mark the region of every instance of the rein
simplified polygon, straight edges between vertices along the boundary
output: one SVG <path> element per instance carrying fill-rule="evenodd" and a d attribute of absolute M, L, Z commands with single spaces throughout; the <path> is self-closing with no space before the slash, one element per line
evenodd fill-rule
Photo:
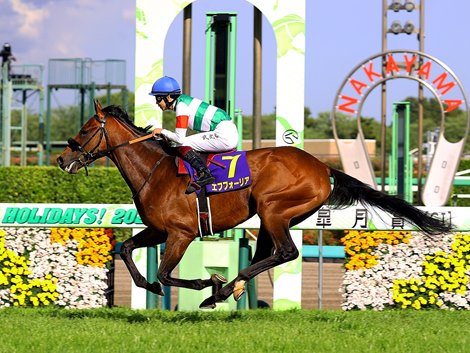
<path fill-rule="evenodd" d="M 150 178 L 165 156 L 163 154 L 162 157 L 157 161 L 148 174 L 144 181 L 144 182 L 138 190 L 132 197 L 132 199 L 135 199 L 139 194 L 150 179 Z"/>

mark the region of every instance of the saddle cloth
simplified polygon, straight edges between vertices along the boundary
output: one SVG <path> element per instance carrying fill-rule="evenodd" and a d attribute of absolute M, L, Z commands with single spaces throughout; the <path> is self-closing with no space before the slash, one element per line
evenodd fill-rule
<path fill-rule="evenodd" d="M 215 179 L 214 183 L 208 185 L 204 188 L 196 191 L 197 196 L 196 200 L 198 221 L 199 236 L 210 235 L 214 235 L 212 229 L 212 219 L 210 207 L 210 200 L 207 195 L 211 193 L 217 193 L 233 191 L 247 187 L 252 183 L 250 170 L 246 158 L 246 151 L 231 151 L 218 154 L 207 154 L 201 153 L 201 157 L 205 159 L 208 167 Z M 189 174 L 192 180 L 194 180 L 195 174 L 195 170 L 186 162 L 178 157 L 178 175 L 185 175 Z"/>
<path fill-rule="evenodd" d="M 246 158 L 246 151 L 231 151 L 217 154 L 201 154 L 202 157 L 207 156 L 207 160 L 206 163 L 208 167 L 215 179 L 215 182 L 206 186 L 206 191 L 208 194 L 213 193 L 218 193 L 232 191 L 244 188 L 248 186 L 252 183 L 250 170 Z M 189 174 L 193 181 L 195 178 L 195 170 L 185 161 L 179 158 L 178 169 L 178 174 Z"/>

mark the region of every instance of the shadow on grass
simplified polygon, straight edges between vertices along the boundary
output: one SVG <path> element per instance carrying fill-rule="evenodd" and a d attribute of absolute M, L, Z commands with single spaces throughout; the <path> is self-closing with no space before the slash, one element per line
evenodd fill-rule
<path fill-rule="evenodd" d="M 24 316 L 32 316 L 37 315 L 52 318 L 76 320 L 89 320 L 87 319 L 124 321 L 130 323 L 154 323 L 156 322 L 178 324 L 208 322 L 217 322 L 224 323 L 249 321 L 286 322 L 290 322 L 290 320 L 301 321 L 308 323 L 331 323 L 342 324 L 347 319 L 348 315 L 343 312 L 330 311 L 294 310 L 281 311 L 261 309 L 249 310 L 227 311 L 206 310 L 196 311 L 169 311 L 157 309 L 142 310 L 136 310 L 128 308 L 114 307 L 116 308 L 78 309 L 52 308 L 10 308 L 3 312 L 3 314 L 9 313 Z"/>
<path fill-rule="evenodd" d="M 179 312 L 156 310 L 134 310 L 123 308 L 114 308 L 112 309 L 57 309 L 43 310 L 42 315 L 54 317 L 73 319 L 95 319 L 118 320 L 123 320 L 132 323 L 142 323 L 159 321 L 165 323 L 185 323 L 212 322 L 228 322 L 245 319 L 240 311 L 226 312 L 205 312 L 201 311 Z"/>

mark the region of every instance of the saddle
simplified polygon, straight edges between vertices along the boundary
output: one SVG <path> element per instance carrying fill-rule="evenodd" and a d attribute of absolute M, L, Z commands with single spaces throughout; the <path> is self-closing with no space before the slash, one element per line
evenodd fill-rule
<path fill-rule="evenodd" d="M 212 221 L 210 209 L 210 195 L 216 193 L 231 192 L 248 187 L 252 183 L 250 170 L 246 158 L 246 151 L 229 151 L 218 154 L 198 152 L 211 172 L 215 179 L 214 183 L 208 185 L 196 191 L 196 203 L 198 215 L 198 222 L 199 234 L 201 237 L 205 235 L 213 235 L 212 226 Z M 187 162 L 178 157 L 178 175 L 189 175 L 194 182 L 196 172 Z"/>

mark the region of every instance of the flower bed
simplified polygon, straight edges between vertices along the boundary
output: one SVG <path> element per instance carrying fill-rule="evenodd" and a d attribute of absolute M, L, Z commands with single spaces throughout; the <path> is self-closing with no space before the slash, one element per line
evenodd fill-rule
<path fill-rule="evenodd" d="M 343 297 L 342 308 L 346 310 L 357 309 L 369 309 L 382 310 L 386 308 L 413 308 L 417 310 L 425 308 L 470 309 L 470 234 L 462 233 L 431 237 L 420 233 L 385 231 L 379 232 L 349 231 L 342 239 L 346 252 L 345 266 L 346 270 L 342 287 Z"/>
<path fill-rule="evenodd" d="M 112 259 L 111 254 L 115 242 L 110 229 L 97 228 L 93 229 L 77 228 L 72 229 L 64 228 L 42 229 L 12 228 L 0 229 L 0 307 L 17 306 L 42 306 L 55 305 L 68 308 L 88 308 L 101 307 L 106 305 L 105 291 L 107 287 L 107 267 Z"/>

